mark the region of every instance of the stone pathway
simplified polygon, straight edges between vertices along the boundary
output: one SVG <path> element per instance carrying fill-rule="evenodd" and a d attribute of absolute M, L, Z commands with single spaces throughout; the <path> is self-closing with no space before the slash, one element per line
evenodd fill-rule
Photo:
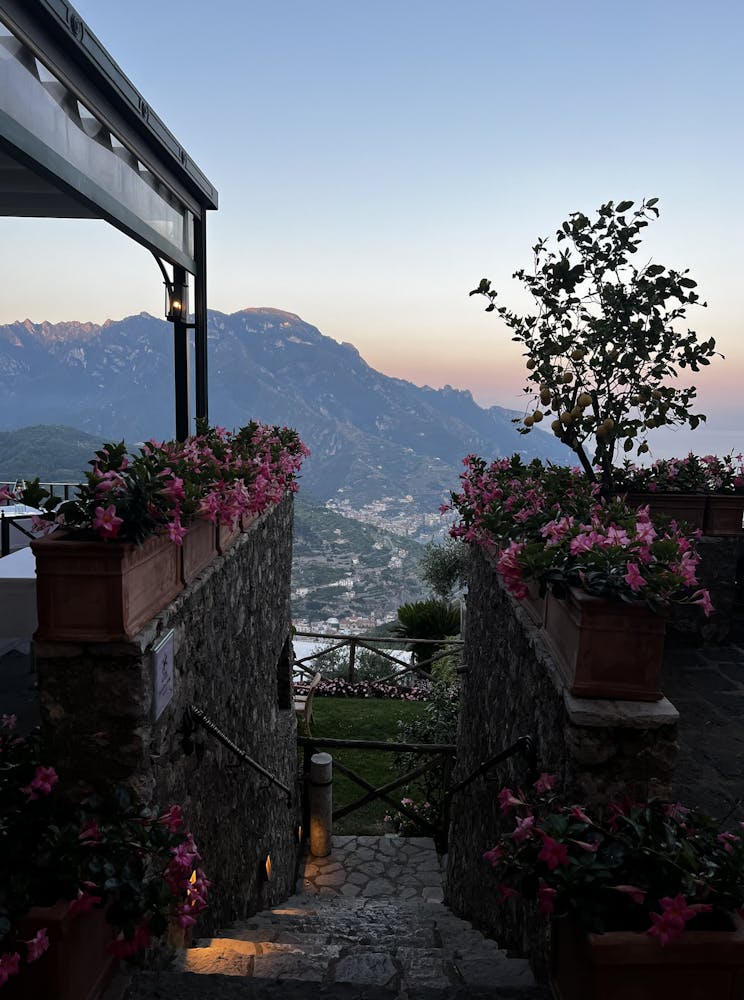
<path fill-rule="evenodd" d="M 308 858 L 294 896 L 281 905 L 235 925 L 220 937 L 204 940 L 183 954 L 174 970 L 136 974 L 125 994 L 125 1000 L 259 1000 L 276 997 L 290 1000 L 316 996 L 337 1000 L 541 1000 L 550 994 L 536 984 L 526 959 L 509 959 L 497 945 L 451 913 L 444 905 L 440 863 L 431 839 L 387 837 L 334 837 L 332 854 L 326 858 Z"/>

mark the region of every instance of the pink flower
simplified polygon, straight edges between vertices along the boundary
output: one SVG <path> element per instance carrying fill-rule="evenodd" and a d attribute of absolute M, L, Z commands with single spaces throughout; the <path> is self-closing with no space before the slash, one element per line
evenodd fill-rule
<path fill-rule="evenodd" d="M 29 801 L 35 800 L 40 796 L 36 793 L 46 794 L 50 794 L 52 788 L 58 781 L 58 777 L 54 768 L 50 767 L 37 766 L 35 775 L 29 785 L 21 788 L 22 792 L 27 795 Z"/>
<path fill-rule="evenodd" d="M 699 605 L 700 605 L 705 613 L 706 617 L 709 617 L 713 612 L 715 610 L 710 598 L 710 595 L 707 589 L 702 589 L 694 595 L 697 599 L 692 602 Z"/>
<path fill-rule="evenodd" d="M 569 813 L 570 817 L 578 820 L 589 825 L 593 825 L 592 821 L 578 805 L 571 808 Z"/>
<path fill-rule="evenodd" d="M 5 985 L 11 975 L 19 974 L 20 956 L 18 953 L 6 953 L 0 956 L 0 986 Z"/>
<path fill-rule="evenodd" d="M 538 859 L 544 861 L 551 871 L 560 865 L 569 866 L 569 861 L 567 847 L 539 830 L 543 838 L 543 846 L 538 855 Z"/>
<path fill-rule="evenodd" d="M 49 948 L 49 942 L 46 928 L 42 928 L 36 934 L 33 939 L 25 942 L 27 947 L 27 961 L 30 963 L 39 959 Z"/>
<path fill-rule="evenodd" d="M 488 861 L 491 866 L 495 868 L 499 866 L 502 857 L 504 852 L 499 847 L 495 847 L 483 854 L 484 859 Z"/>
<path fill-rule="evenodd" d="M 637 563 L 633 562 L 626 563 L 627 571 L 623 579 L 633 591 L 637 592 L 645 586 L 647 582 L 641 574 Z"/>
<path fill-rule="evenodd" d="M 133 938 L 128 939 L 121 935 L 114 941 L 108 945 L 106 950 L 117 958 L 127 958 L 139 951 L 149 946 L 151 939 L 149 927 L 145 920 L 136 926 Z"/>
<path fill-rule="evenodd" d="M 713 907 L 709 904 L 688 904 L 681 893 L 674 898 L 664 897 L 659 901 L 663 910 L 663 914 L 651 913 L 652 927 L 647 930 L 647 934 L 658 938 L 661 945 L 664 946 L 679 937 L 684 931 L 686 922 L 698 913 L 711 911 Z"/>
<path fill-rule="evenodd" d="M 617 885 L 610 887 L 626 895 L 637 905 L 642 905 L 645 899 L 645 891 L 633 885 Z"/>
<path fill-rule="evenodd" d="M 555 785 L 557 781 L 557 776 L 542 772 L 534 784 L 534 788 L 539 795 L 552 789 Z"/>
<path fill-rule="evenodd" d="M 92 525 L 93 529 L 104 539 L 114 539 L 118 536 L 121 526 L 123 523 L 123 519 L 117 516 L 115 505 L 111 504 L 107 508 L 99 507 L 95 508 L 95 514 Z"/>
<path fill-rule="evenodd" d="M 183 820 L 181 806 L 174 804 L 159 817 L 159 822 L 166 826 L 171 833 L 177 832 L 183 824 Z"/>
<path fill-rule="evenodd" d="M 529 815 L 518 821 L 517 825 L 511 836 L 518 844 L 527 839 L 531 834 L 534 826 L 535 818 L 533 815 Z"/>
<path fill-rule="evenodd" d="M 522 800 L 515 797 L 511 789 L 506 787 L 498 793 L 498 800 L 502 814 L 506 814 L 515 808 L 524 804 Z"/>
<path fill-rule="evenodd" d="M 540 913 L 546 915 L 552 915 L 554 908 L 554 902 L 557 894 L 557 890 L 540 883 L 538 890 L 538 908 Z"/>
<path fill-rule="evenodd" d="M 9 731 L 12 731 L 15 727 L 17 723 L 17 716 L 14 714 L 3 714 L 0 718 L 0 727 Z"/>
<path fill-rule="evenodd" d="M 181 523 L 180 516 L 177 512 L 171 521 L 167 524 L 167 530 L 170 540 L 178 545 L 182 544 L 184 536 L 187 534 L 187 530 Z"/>

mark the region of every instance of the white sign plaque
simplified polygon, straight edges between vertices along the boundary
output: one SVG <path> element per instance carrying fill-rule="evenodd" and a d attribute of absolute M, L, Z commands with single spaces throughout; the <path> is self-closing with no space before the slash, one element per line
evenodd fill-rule
<path fill-rule="evenodd" d="M 153 722 L 157 720 L 172 699 L 174 687 L 173 655 L 174 649 L 174 629 L 169 629 L 152 648 L 151 654 L 153 685 Z"/>

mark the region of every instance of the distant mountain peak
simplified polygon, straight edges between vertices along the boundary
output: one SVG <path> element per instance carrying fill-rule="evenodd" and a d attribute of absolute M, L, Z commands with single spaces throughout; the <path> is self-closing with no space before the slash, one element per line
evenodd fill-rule
<path fill-rule="evenodd" d="M 568 453 L 552 436 L 540 433 L 520 437 L 511 422 L 512 413 L 497 407 L 481 408 L 467 389 L 419 387 L 404 379 L 389 377 L 371 367 L 350 342 L 339 343 L 293 313 L 271 307 L 253 307 L 231 314 L 209 311 L 209 394 L 211 422 L 233 428 L 253 419 L 296 427 L 313 453 L 303 469 L 302 488 L 322 501 L 341 495 L 356 509 L 392 496 L 414 495 L 414 508 L 424 514 L 436 511 L 442 499 L 457 486 L 463 455 L 475 452 L 490 458 L 520 452 L 526 459 L 537 456 L 565 462 Z M 173 436 L 173 344 L 164 321 L 145 312 L 99 326 L 90 323 L 22 324 L 0 327 L 0 370 L 4 391 L 0 398 L 0 427 L 17 428 L 32 424 L 71 424 L 107 439 L 136 441 Z"/>

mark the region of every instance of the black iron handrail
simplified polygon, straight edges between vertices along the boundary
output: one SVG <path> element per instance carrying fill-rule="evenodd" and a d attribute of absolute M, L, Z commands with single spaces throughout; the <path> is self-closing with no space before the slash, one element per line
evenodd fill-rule
<path fill-rule="evenodd" d="M 520 754 L 524 757 L 528 765 L 528 773 L 530 777 L 537 776 L 537 752 L 534 739 L 530 736 L 522 736 L 517 741 L 480 764 L 475 770 L 465 778 L 449 787 L 445 796 L 450 802 L 454 795 L 461 791 L 487 772 L 495 765 L 513 756 Z"/>
<path fill-rule="evenodd" d="M 184 735 L 188 737 L 197 724 L 210 733 L 221 743 L 243 762 L 263 777 L 267 779 L 270 784 L 275 786 L 285 793 L 288 807 L 292 807 L 292 792 L 290 788 L 253 759 L 221 730 L 204 712 L 193 704 L 187 706 L 183 729 Z"/>

